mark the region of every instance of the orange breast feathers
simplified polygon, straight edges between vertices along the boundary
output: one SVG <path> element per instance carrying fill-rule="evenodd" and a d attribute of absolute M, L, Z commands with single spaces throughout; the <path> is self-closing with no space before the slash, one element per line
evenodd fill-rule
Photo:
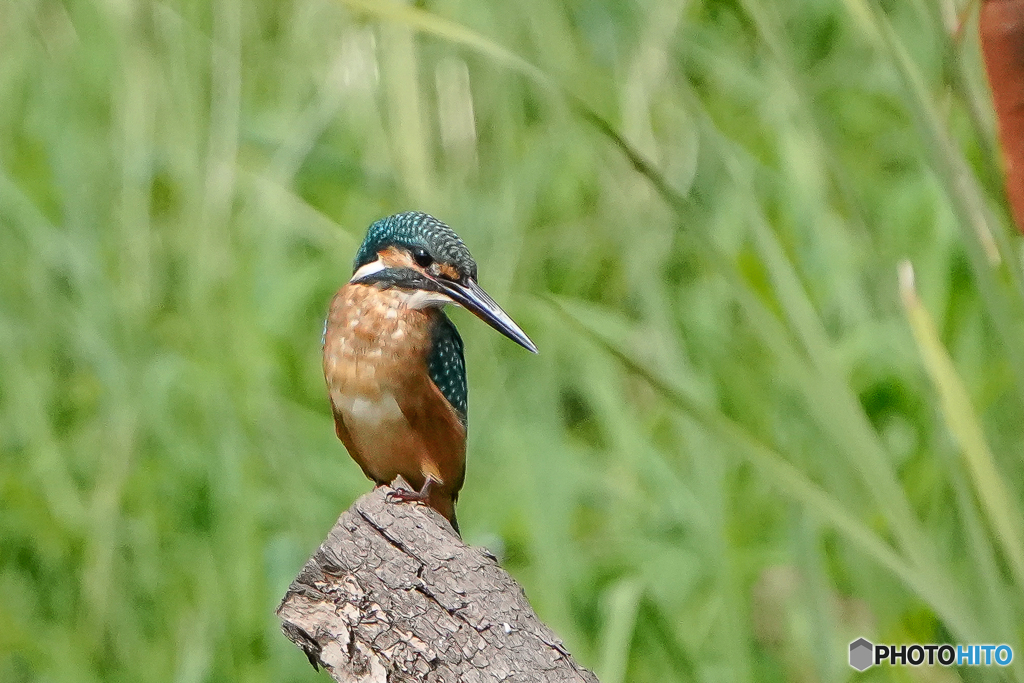
<path fill-rule="evenodd" d="M 430 489 L 429 504 L 450 520 L 454 518 L 454 504 L 464 479 L 466 431 L 459 416 L 429 377 L 427 363 L 434 326 L 440 313 L 438 308 L 409 308 L 410 292 L 351 283 L 341 288 L 333 299 L 325 328 L 323 365 L 338 436 L 365 474 L 379 485 L 389 483 L 399 474 L 419 491 L 429 478 L 435 480 Z"/>

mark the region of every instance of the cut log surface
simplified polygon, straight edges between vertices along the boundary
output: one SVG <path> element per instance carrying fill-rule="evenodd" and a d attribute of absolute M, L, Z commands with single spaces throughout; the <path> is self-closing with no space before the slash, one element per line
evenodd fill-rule
<path fill-rule="evenodd" d="M 337 682 L 352 683 L 515 681 L 596 681 L 596 677 L 574 661 L 555 634 L 536 617 L 520 587 L 486 550 L 465 545 L 442 516 L 425 505 L 387 501 L 388 487 L 380 487 L 356 501 L 339 519 L 324 542 L 294 580 L 277 611 L 285 635 L 304 651 L 314 667 L 323 666 Z"/>

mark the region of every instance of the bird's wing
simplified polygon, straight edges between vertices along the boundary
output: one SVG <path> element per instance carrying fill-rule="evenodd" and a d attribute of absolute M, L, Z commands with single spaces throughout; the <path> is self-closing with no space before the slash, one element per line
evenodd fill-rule
<path fill-rule="evenodd" d="M 431 350 L 427 358 L 428 373 L 432 381 L 447 401 L 457 412 L 463 425 L 467 425 L 468 396 L 463 343 L 455 326 L 443 312 L 439 312 L 432 331 L 432 343 Z"/>

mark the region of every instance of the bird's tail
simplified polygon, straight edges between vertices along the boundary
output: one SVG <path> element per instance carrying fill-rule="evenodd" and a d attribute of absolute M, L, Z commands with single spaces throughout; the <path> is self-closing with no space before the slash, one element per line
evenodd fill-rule
<path fill-rule="evenodd" d="M 455 512 L 453 511 L 449 520 L 455 532 L 461 537 L 461 533 L 460 529 Z"/>

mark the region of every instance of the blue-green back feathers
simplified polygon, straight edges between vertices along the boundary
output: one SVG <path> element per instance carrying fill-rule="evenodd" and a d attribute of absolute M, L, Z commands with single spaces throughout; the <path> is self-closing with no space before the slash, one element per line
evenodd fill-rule
<path fill-rule="evenodd" d="M 432 347 L 427 359 L 428 371 L 432 381 L 458 413 L 464 426 L 467 424 L 468 395 L 466 377 L 466 371 L 462 340 L 455 326 L 443 312 L 438 315 L 433 331 Z"/>

